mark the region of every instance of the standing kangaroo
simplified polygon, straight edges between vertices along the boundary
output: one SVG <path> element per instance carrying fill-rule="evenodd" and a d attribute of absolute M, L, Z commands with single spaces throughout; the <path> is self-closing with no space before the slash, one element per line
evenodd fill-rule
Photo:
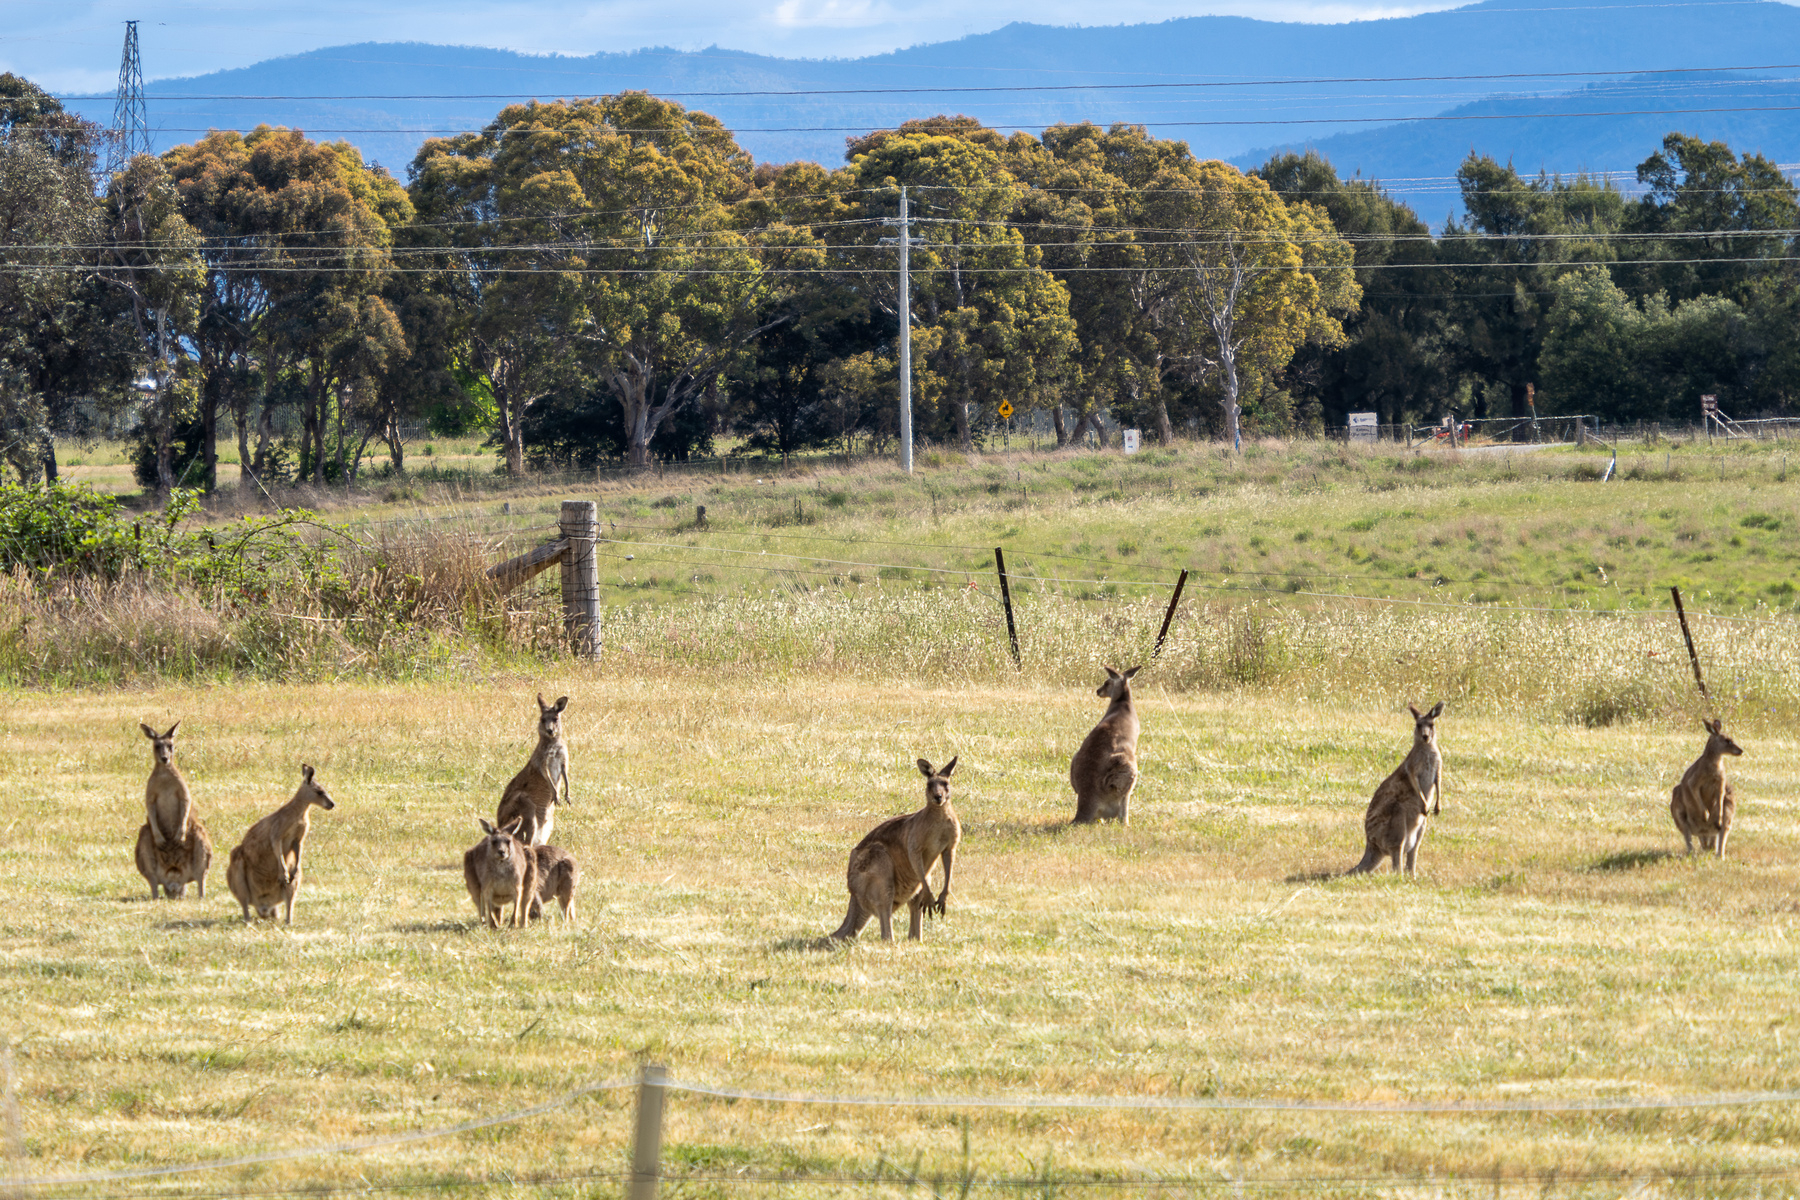
<path fill-rule="evenodd" d="M 1694 852 L 1694 838 L 1699 837 L 1702 850 L 1713 850 L 1722 860 L 1726 841 L 1735 816 L 1736 796 L 1724 770 L 1723 755 L 1741 756 L 1743 751 L 1733 739 L 1722 732 L 1722 719 L 1702 722 L 1708 733 L 1708 741 L 1700 757 L 1689 767 L 1673 790 L 1670 808 L 1675 825 L 1684 837 L 1689 856 Z"/>
<path fill-rule="evenodd" d="M 152 899 L 158 898 L 159 890 L 169 898 L 181 898 L 189 881 L 197 884 L 197 897 L 204 899 L 204 880 L 212 855 L 212 843 L 204 824 L 195 816 L 188 786 L 174 763 L 174 741 L 179 720 L 160 736 L 145 723 L 139 727 L 153 745 L 153 768 L 147 782 L 145 798 L 146 822 L 138 832 L 135 855 L 137 868 L 148 882 Z"/>
<path fill-rule="evenodd" d="M 931 911 L 943 915 L 950 890 L 956 849 L 961 839 L 960 822 L 950 802 L 951 776 L 959 759 L 954 757 L 939 770 L 921 757 L 916 764 L 926 779 L 926 804 L 918 812 L 884 821 L 862 839 L 850 853 L 847 876 L 850 898 L 845 922 L 830 936 L 839 939 L 854 939 L 872 916 L 879 920 L 883 941 L 893 941 L 892 916 L 903 903 L 910 909 L 909 940 L 922 940 L 922 915 Z M 931 868 L 941 857 L 943 865 L 943 887 L 934 899 L 927 876 Z"/>
<path fill-rule="evenodd" d="M 1438 813 L 1442 760 L 1434 724 L 1444 707 L 1441 700 L 1425 714 L 1415 706 L 1408 704 L 1415 721 L 1413 744 L 1406 758 L 1377 788 L 1365 815 L 1366 849 L 1362 860 L 1348 874 L 1371 872 L 1383 857 L 1391 858 L 1394 872 L 1404 868 L 1407 875 L 1415 875 L 1416 855 L 1425 830 L 1427 815 Z"/>
<path fill-rule="evenodd" d="M 478 818 L 485 837 L 464 854 L 465 884 L 478 914 L 493 928 L 500 928 L 500 914 L 510 906 L 509 925 L 522 928 L 527 924 L 531 904 L 537 893 L 537 858 L 518 836 L 519 820 L 515 819 L 500 828 Z"/>
<path fill-rule="evenodd" d="M 315 783 L 313 766 L 302 764 L 303 783 L 289 801 L 251 826 L 240 844 L 231 851 L 226 881 L 242 908 L 244 921 L 249 924 L 253 905 L 261 918 L 273 919 L 277 906 L 285 904 L 284 923 L 291 925 L 294 900 L 301 881 L 302 849 L 309 827 L 309 811 L 314 805 L 329 811 L 336 804 L 323 787 Z"/>
<path fill-rule="evenodd" d="M 562 789 L 561 803 L 568 804 L 568 750 L 561 731 L 561 716 L 568 703 L 568 696 L 559 697 L 554 705 L 546 705 L 539 693 L 538 742 L 527 763 L 505 786 L 494 824 L 502 828 L 519 821 L 518 837 L 528 847 L 548 843 L 554 825 L 554 807 L 558 802 L 558 783 Z"/>
<path fill-rule="evenodd" d="M 1128 824 L 1128 802 L 1138 777 L 1136 749 L 1140 726 L 1131 695 L 1130 680 L 1141 668 L 1133 667 L 1121 674 L 1111 666 L 1104 666 L 1107 677 L 1095 694 L 1110 699 L 1109 707 L 1075 753 L 1070 766 L 1070 781 L 1078 799 L 1074 823 L 1090 823 L 1103 819 L 1116 819 L 1123 825 Z"/>

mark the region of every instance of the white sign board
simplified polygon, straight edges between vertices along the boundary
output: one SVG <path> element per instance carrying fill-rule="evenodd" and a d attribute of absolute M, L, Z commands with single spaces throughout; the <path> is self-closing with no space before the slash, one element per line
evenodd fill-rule
<path fill-rule="evenodd" d="M 1349 435 L 1352 440 L 1373 441 L 1377 438 L 1378 413 L 1352 413 L 1348 414 Z"/>
<path fill-rule="evenodd" d="M 1137 429 L 1124 429 L 1123 434 L 1123 449 L 1125 454 L 1133 454 L 1139 452 L 1141 440 L 1141 431 Z"/>
<path fill-rule="evenodd" d="M 1710 413 L 1717 411 L 1717 398 L 1716 394 L 1703 394 L 1701 397 L 1701 403 L 1703 412 Z"/>

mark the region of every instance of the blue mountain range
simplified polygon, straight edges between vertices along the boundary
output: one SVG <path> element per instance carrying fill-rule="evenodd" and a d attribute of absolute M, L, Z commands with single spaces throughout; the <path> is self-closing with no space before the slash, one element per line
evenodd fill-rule
<path fill-rule="evenodd" d="M 846 138 L 915 117 L 961 112 L 1005 130 L 1084 120 L 1143 124 L 1158 136 L 1183 138 L 1197 154 L 1253 167 L 1277 149 L 1316 147 L 1346 175 L 1378 178 L 1432 222 L 1458 207 L 1451 175 L 1471 149 L 1513 162 L 1523 173 L 1615 173 L 1622 183 L 1671 129 L 1720 140 L 1786 164 L 1800 163 L 1800 7 L 1769 0 L 1642 3 L 1563 0 L 1488 0 L 1468 7 L 1410 17 L 1339 24 L 1300 24 L 1211 16 L 1140 25 L 1064 27 L 1013 24 L 992 32 L 858 59 L 783 59 L 714 48 L 695 52 L 655 49 L 571 57 L 417 43 L 340 45 L 192 78 L 158 80 L 146 88 L 158 149 L 198 138 L 208 129 L 282 124 L 328 140 L 347 139 L 401 176 L 425 136 L 479 128 L 510 102 L 643 89 L 720 116 L 757 160 L 842 162 Z M 95 100 L 70 104 L 104 123 L 112 102 Z"/>

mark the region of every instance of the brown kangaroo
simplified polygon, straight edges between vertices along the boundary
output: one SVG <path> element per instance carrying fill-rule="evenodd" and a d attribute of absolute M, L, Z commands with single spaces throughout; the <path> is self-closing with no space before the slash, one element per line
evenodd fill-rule
<path fill-rule="evenodd" d="M 1115 819 L 1127 825 L 1129 799 L 1138 777 L 1136 749 L 1140 726 L 1131 695 L 1130 680 L 1141 668 L 1136 666 L 1122 673 L 1106 665 L 1107 678 L 1095 693 L 1112 701 L 1103 716 L 1083 741 L 1070 763 L 1070 781 L 1078 799 L 1074 823 L 1089 823 L 1104 819 Z"/>
<path fill-rule="evenodd" d="M 1694 852 L 1694 838 L 1699 837 L 1702 850 L 1713 850 L 1721 860 L 1735 815 L 1737 797 L 1724 769 L 1723 755 L 1742 756 L 1743 750 L 1733 739 L 1722 732 L 1722 719 L 1702 722 L 1708 733 L 1708 741 L 1700 757 L 1689 767 L 1673 790 L 1670 808 L 1675 825 L 1684 837 L 1689 856 Z"/>
<path fill-rule="evenodd" d="M 548 845 L 540 845 L 530 849 L 536 861 L 536 888 L 530 904 L 529 915 L 533 920 L 543 915 L 552 900 L 559 904 L 564 921 L 575 922 L 575 890 L 580 880 L 580 869 L 575 859 L 563 849 Z"/>
<path fill-rule="evenodd" d="M 153 745 L 153 768 L 146 785 L 146 821 L 138 832 L 135 854 L 137 868 L 149 884 L 152 899 L 158 898 L 159 890 L 169 898 L 181 898 L 189 881 L 196 884 L 198 898 L 204 899 L 204 880 L 212 855 L 212 843 L 204 824 L 195 816 L 188 786 L 174 763 L 174 739 L 179 720 L 160 736 L 145 723 L 139 727 Z"/>
<path fill-rule="evenodd" d="M 561 716 L 568 703 L 568 696 L 560 697 L 554 705 L 546 705 L 540 693 L 537 698 L 539 710 L 538 742 L 527 764 L 506 784 L 494 824 L 503 828 L 517 821 L 519 825 L 517 836 L 528 846 L 547 844 L 554 825 L 554 807 L 558 802 L 558 782 L 562 788 L 561 804 L 568 804 L 568 751 L 561 732 Z"/>
<path fill-rule="evenodd" d="M 883 941 L 893 941 L 892 916 L 904 903 L 910 910 L 909 940 L 921 940 L 923 914 L 930 912 L 944 914 L 961 830 L 959 820 L 950 802 L 951 776 L 959 759 L 953 758 L 939 770 L 921 757 L 916 764 L 926 779 L 926 804 L 917 812 L 883 821 L 857 844 L 850 854 L 847 875 L 850 896 L 847 916 L 832 938 L 853 940 L 872 916 L 878 918 Z M 931 868 L 941 857 L 943 865 L 943 887 L 934 899 L 927 877 Z"/>
<path fill-rule="evenodd" d="M 1434 724 L 1444 707 L 1441 700 L 1430 710 L 1422 714 L 1416 706 L 1408 705 L 1415 719 L 1413 746 L 1404 760 L 1377 788 L 1365 814 L 1366 851 L 1362 860 L 1347 873 L 1352 874 L 1370 872 L 1384 856 L 1391 859 L 1394 872 L 1404 868 L 1407 875 L 1416 875 L 1416 855 L 1425 830 L 1426 816 L 1438 813 L 1442 760 Z"/>
<path fill-rule="evenodd" d="M 252 825 L 230 856 L 227 875 L 228 886 L 241 905 L 245 922 L 250 923 L 252 906 L 261 918 L 272 919 L 278 906 L 285 906 L 284 923 L 291 925 L 294 901 L 301 881 L 303 844 L 309 830 L 309 810 L 314 805 L 330 811 L 336 804 L 323 787 L 315 782 L 313 766 L 302 764 L 302 784 L 290 800 Z"/>
<path fill-rule="evenodd" d="M 507 925 L 521 928 L 526 925 L 531 904 L 537 889 L 537 858 L 518 836 L 520 819 L 516 818 L 506 825 L 497 827 L 481 818 L 479 822 L 486 836 L 463 855 L 465 884 L 477 912 L 493 928 L 500 928 L 502 910 L 512 907 Z"/>

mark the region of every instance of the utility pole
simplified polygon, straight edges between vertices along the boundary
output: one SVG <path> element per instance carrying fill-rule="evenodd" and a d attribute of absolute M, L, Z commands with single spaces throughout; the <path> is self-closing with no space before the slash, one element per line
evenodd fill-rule
<path fill-rule="evenodd" d="M 151 153 L 151 145 L 147 127 L 147 113 L 139 51 L 137 20 L 128 21 L 117 88 L 106 172 L 108 177 L 123 169 L 134 155 Z"/>
<path fill-rule="evenodd" d="M 907 190 L 903 185 L 900 190 L 898 219 L 884 218 L 882 224 L 897 226 L 899 231 L 897 237 L 878 239 L 883 243 L 899 242 L 898 312 L 900 341 L 899 357 L 900 393 L 900 462 L 904 471 L 910 475 L 914 470 L 911 401 L 910 305 L 909 246 L 924 242 L 911 236 Z"/>

